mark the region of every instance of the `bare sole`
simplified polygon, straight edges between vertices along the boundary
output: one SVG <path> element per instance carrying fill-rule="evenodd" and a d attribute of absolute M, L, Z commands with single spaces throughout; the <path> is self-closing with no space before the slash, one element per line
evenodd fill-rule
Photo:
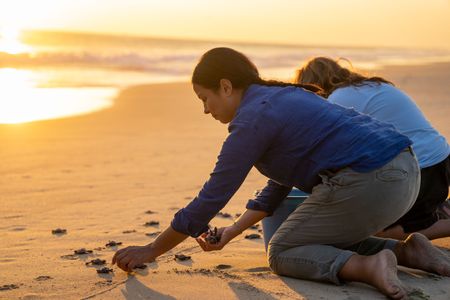
<path fill-rule="evenodd" d="M 399 252 L 396 251 L 399 264 L 408 267 L 418 269 L 437 274 L 450 277 L 450 258 L 446 254 L 436 247 L 423 235 L 419 233 L 413 233 L 403 242 L 399 243 Z"/>

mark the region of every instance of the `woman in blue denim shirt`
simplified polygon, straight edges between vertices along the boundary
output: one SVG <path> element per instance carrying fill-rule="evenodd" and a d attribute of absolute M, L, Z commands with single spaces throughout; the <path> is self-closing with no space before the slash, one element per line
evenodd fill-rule
<path fill-rule="evenodd" d="M 245 55 L 228 48 L 215 48 L 204 54 L 193 72 L 192 83 L 195 92 L 204 105 L 204 112 L 224 124 L 229 124 L 229 134 L 223 145 L 215 169 L 197 196 L 184 208 L 177 212 L 170 226 L 154 242 L 144 246 L 133 246 L 119 250 L 112 259 L 121 269 L 128 271 L 142 263 L 151 261 L 174 247 L 189 236 L 195 237 L 205 251 L 219 250 L 244 230 L 272 213 L 294 186 L 311 193 L 311 196 L 289 216 L 276 232 L 269 243 L 268 255 L 270 267 L 277 274 L 298 278 L 338 283 L 349 281 L 359 281 L 372 285 L 389 297 L 397 299 L 405 298 L 407 293 L 397 276 L 397 264 L 450 276 L 450 264 L 444 253 L 431 245 L 427 238 L 419 234 L 413 234 L 404 241 L 385 240 L 371 236 L 393 222 L 411 208 L 418 193 L 420 178 L 417 161 L 410 147 L 411 141 L 392 127 L 366 116 L 325 101 L 311 91 L 318 91 L 317 87 L 261 80 L 257 69 Z M 238 189 L 253 166 L 270 179 L 258 197 L 248 202 L 246 212 L 232 225 L 219 229 L 220 240 L 214 244 L 209 242 L 207 231 L 209 221 L 223 208 Z"/>

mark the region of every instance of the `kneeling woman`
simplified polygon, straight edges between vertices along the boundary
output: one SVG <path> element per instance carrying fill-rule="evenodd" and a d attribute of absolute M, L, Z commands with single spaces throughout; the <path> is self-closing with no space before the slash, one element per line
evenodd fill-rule
<path fill-rule="evenodd" d="M 229 134 L 224 143 L 215 168 L 196 198 L 176 214 L 170 226 L 150 245 L 123 248 L 116 253 L 113 259 L 122 270 L 130 270 L 139 264 L 150 261 L 174 247 L 189 236 L 195 237 L 204 250 L 219 250 L 242 231 L 272 213 L 294 186 L 312 194 L 281 226 L 270 241 L 268 253 L 270 266 L 277 274 L 306 279 L 340 283 L 344 281 L 361 281 L 372 285 L 391 298 L 403 298 L 407 294 L 396 275 L 397 262 L 410 267 L 423 269 L 450 276 L 450 267 L 443 254 L 431 245 L 423 235 L 416 234 L 403 242 L 370 237 L 395 221 L 411 208 L 418 193 L 420 178 L 417 161 L 410 148 L 411 142 L 407 137 L 398 133 L 392 126 L 381 123 L 369 117 L 327 102 L 307 89 L 317 90 L 317 88 L 262 80 L 255 65 L 243 54 L 228 48 L 215 48 L 204 54 L 193 72 L 192 83 L 195 92 L 204 105 L 204 112 L 225 124 L 229 124 Z M 235 224 L 218 230 L 222 238 L 216 245 L 206 242 L 208 222 L 224 207 L 243 182 L 253 165 L 270 180 L 257 198 L 247 203 L 247 210 Z"/>

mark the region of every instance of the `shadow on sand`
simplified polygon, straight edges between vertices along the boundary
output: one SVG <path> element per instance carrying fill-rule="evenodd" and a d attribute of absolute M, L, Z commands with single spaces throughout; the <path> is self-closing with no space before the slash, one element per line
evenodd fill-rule
<path fill-rule="evenodd" d="M 145 285 L 141 283 L 138 279 L 135 278 L 128 280 L 124 287 L 121 291 L 125 299 L 132 300 L 148 299 L 165 300 L 174 300 L 177 299 L 169 295 L 163 294 L 151 289 Z"/>

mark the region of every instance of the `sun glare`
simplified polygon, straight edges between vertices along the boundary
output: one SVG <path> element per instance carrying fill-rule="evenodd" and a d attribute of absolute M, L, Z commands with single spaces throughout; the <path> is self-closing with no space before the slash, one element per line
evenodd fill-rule
<path fill-rule="evenodd" d="M 0 124 L 12 124 L 70 116 L 91 112 L 105 108 L 112 105 L 112 100 L 116 93 L 115 89 L 107 88 L 44 88 L 38 87 L 38 82 L 42 80 L 37 74 L 31 71 L 11 69 L 0 69 Z"/>
<path fill-rule="evenodd" d="M 30 51 L 32 49 L 21 42 L 21 30 L 17 28 L 13 27 L 5 27 L 0 30 L 0 52 L 5 52 L 11 54 L 16 54 Z"/>

